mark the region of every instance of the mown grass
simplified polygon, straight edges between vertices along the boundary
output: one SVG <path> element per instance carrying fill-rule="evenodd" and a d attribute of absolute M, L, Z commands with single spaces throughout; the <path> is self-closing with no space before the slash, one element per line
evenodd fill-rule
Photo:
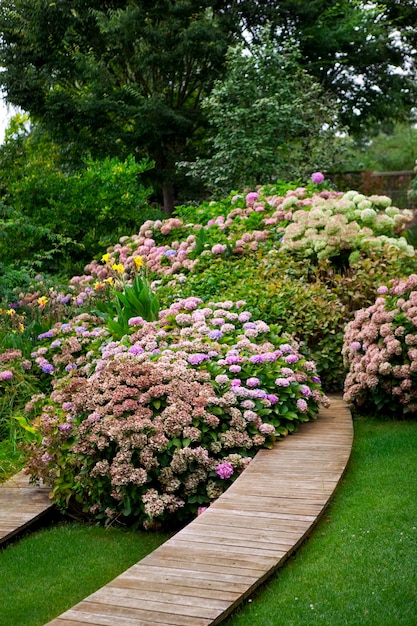
<path fill-rule="evenodd" d="M 165 533 L 151 533 L 113 528 L 105 529 L 101 527 L 67 522 L 43 529 L 28 535 L 0 551 L 0 625 L 5 626 L 41 626 L 108 582 L 155 549 L 170 536 Z"/>
<path fill-rule="evenodd" d="M 357 418 L 354 423 L 355 433 L 354 447 L 347 471 L 326 513 L 308 539 L 291 559 L 239 609 L 224 622 L 225 626 L 411 626 L 416 625 L 417 605 L 417 492 L 415 475 L 417 466 L 417 423 L 385 421 L 369 418 Z M 0 587 L 5 598 L 0 603 L 0 623 L 9 626 L 40 626 L 65 610 L 136 562 L 166 539 L 169 535 L 127 531 L 115 528 L 106 529 L 68 522 L 30 534 L 0 552 Z"/>
<path fill-rule="evenodd" d="M 239 609 L 224 622 L 224 626 L 401 626 L 412 626 L 417 623 L 417 484 L 416 480 L 417 460 L 417 423 L 384 421 L 368 418 L 355 419 L 355 441 L 347 471 L 325 515 L 317 525 L 309 539 L 286 564 Z"/>

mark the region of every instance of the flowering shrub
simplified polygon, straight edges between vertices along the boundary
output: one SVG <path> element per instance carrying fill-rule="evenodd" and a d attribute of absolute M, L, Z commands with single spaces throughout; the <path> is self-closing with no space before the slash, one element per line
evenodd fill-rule
<path fill-rule="evenodd" d="M 379 296 L 373 305 L 356 313 L 355 319 L 347 325 L 344 340 L 343 354 L 345 363 L 349 370 L 345 383 L 345 400 L 360 406 L 365 406 L 399 415 L 416 413 L 417 407 L 417 274 L 412 274 L 407 279 L 393 281 L 391 287 L 381 286 L 378 291 Z"/>
<path fill-rule="evenodd" d="M 26 407 L 38 434 L 38 442 L 29 444 L 30 458 L 28 467 L 33 479 L 43 479 L 51 484 L 53 497 L 60 507 L 76 506 L 86 516 L 109 521 L 122 517 L 148 527 L 173 518 L 184 520 L 222 493 L 239 474 L 261 446 L 271 446 L 274 440 L 295 430 L 298 423 L 316 418 L 319 402 L 324 401 L 314 363 L 305 359 L 294 343 L 261 320 L 254 320 L 242 302 L 225 301 L 205 304 L 198 298 L 187 298 L 162 311 L 157 322 L 135 321 L 132 334 L 117 342 L 104 341 L 98 351 L 90 348 L 81 369 L 67 371 L 57 378 L 50 398 L 36 398 Z"/>
<path fill-rule="evenodd" d="M 306 205 L 293 211 L 292 222 L 286 227 L 282 242 L 282 250 L 287 250 L 303 258 L 324 259 L 357 253 L 365 246 L 381 250 L 385 247 L 393 247 L 404 254 L 414 256 L 414 251 L 405 238 L 397 236 L 412 218 L 412 212 L 391 206 L 391 199 L 385 196 L 376 196 L 366 197 L 354 191 L 350 191 L 344 194 L 333 195 L 327 198 L 317 195 L 311 199 L 306 211 Z"/>

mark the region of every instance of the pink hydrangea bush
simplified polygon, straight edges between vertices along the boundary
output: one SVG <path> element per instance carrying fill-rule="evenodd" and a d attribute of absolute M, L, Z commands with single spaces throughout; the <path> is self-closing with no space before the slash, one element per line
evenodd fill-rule
<path fill-rule="evenodd" d="M 344 338 L 343 357 L 346 366 L 349 370 L 346 378 L 344 399 L 352 404 L 400 416 L 408 414 L 416 415 L 417 409 L 417 274 L 413 274 L 406 279 L 393 281 L 390 287 L 382 285 L 378 290 L 378 296 L 374 304 L 368 308 L 359 310 L 352 321 L 347 325 Z"/>
<path fill-rule="evenodd" d="M 260 447 L 271 446 L 276 439 L 294 431 L 298 423 L 316 418 L 320 402 L 326 402 L 314 364 L 303 357 L 294 343 L 261 320 L 253 320 L 242 302 L 229 301 L 204 304 L 199 298 L 188 298 L 162 311 L 157 322 L 135 321 L 132 334 L 115 343 L 101 336 L 101 348 L 87 351 L 81 368 L 59 373 L 49 398 L 35 397 L 26 409 L 38 433 L 37 441 L 29 445 L 28 470 L 33 480 L 41 479 L 51 485 L 54 500 L 63 509 L 70 507 L 88 517 L 109 522 L 119 519 L 149 527 L 172 520 L 185 520 L 219 496 L 243 470 Z"/>

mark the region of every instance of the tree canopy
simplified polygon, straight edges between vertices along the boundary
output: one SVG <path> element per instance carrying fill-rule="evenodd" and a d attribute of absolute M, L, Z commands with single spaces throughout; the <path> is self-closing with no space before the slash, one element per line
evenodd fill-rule
<path fill-rule="evenodd" d="M 329 169 L 343 157 L 343 139 L 337 110 L 316 80 L 300 67 L 298 51 L 293 47 L 280 53 L 269 37 L 263 36 L 262 41 L 249 45 L 239 45 L 228 52 L 225 77 L 216 83 L 210 95 L 203 103 L 210 125 L 206 135 L 210 158 L 197 158 L 194 164 L 184 164 L 191 174 L 205 181 L 210 192 L 222 194 L 259 184 L 275 183 L 277 179 L 286 180 L 305 179 L 315 169 Z"/>
<path fill-rule="evenodd" d="M 9 102 L 29 112 L 32 120 L 42 124 L 55 140 L 66 144 L 68 156 L 77 159 L 89 152 L 95 157 L 147 157 L 155 163 L 152 182 L 163 189 L 164 206 L 170 210 L 174 200 L 175 162 L 198 156 L 207 127 L 206 114 L 200 103 L 210 94 L 216 80 L 223 80 L 227 49 L 245 38 L 255 43 L 266 27 L 274 37 L 278 52 L 295 44 L 300 52 L 299 63 L 339 105 L 343 123 L 354 134 L 368 133 L 383 123 L 410 119 L 416 96 L 417 1 L 398 0 L 372 3 L 357 0 L 314 0 L 304 3 L 294 0 L 152 0 L 2 0 L 0 9 L 0 80 Z"/>

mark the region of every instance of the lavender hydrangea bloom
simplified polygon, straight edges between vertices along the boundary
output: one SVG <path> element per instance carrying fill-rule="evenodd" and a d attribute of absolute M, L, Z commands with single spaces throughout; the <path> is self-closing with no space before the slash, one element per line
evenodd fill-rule
<path fill-rule="evenodd" d="M 50 331 L 47 331 L 38 335 L 38 340 L 41 340 L 46 338 L 50 338 L 54 337 L 54 333 L 52 330 L 48 330 Z"/>
<path fill-rule="evenodd" d="M 221 330 L 213 330 L 209 332 L 208 336 L 209 338 L 214 340 L 221 339 L 223 336 L 223 334 Z"/>
<path fill-rule="evenodd" d="M 293 364 L 298 362 L 299 361 L 299 357 L 297 355 L 293 354 L 289 354 L 289 355 L 285 357 L 285 361 L 289 364 Z"/>
<path fill-rule="evenodd" d="M 42 365 L 41 369 L 43 373 L 51 374 L 54 372 L 54 368 L 52 364 L 46 363 L 43 365 Z"/>
<path fill-rule="evenodd" d="M 4 370 L 6 371 L 0 372 L 0 380 L 8 380 L 12 378 L 13 378 L 13 372 L 9 370 Z"/>
<path fill-rule="evenodd" d="M 128 353 L 129 353 L 135 356 L 143 353 L 144 351 L 144 350 L 141 346 L 137 345 L 134 345 L 129 348 Z"/>
<path fill-rule="evenodd" d="M 209 359 L 208 355 L 203 353 L 194 353 L 196 354 L 191 354 L 188 358 L 188 362 L 192 365 L 199 365 L 204 361 Z"/>

